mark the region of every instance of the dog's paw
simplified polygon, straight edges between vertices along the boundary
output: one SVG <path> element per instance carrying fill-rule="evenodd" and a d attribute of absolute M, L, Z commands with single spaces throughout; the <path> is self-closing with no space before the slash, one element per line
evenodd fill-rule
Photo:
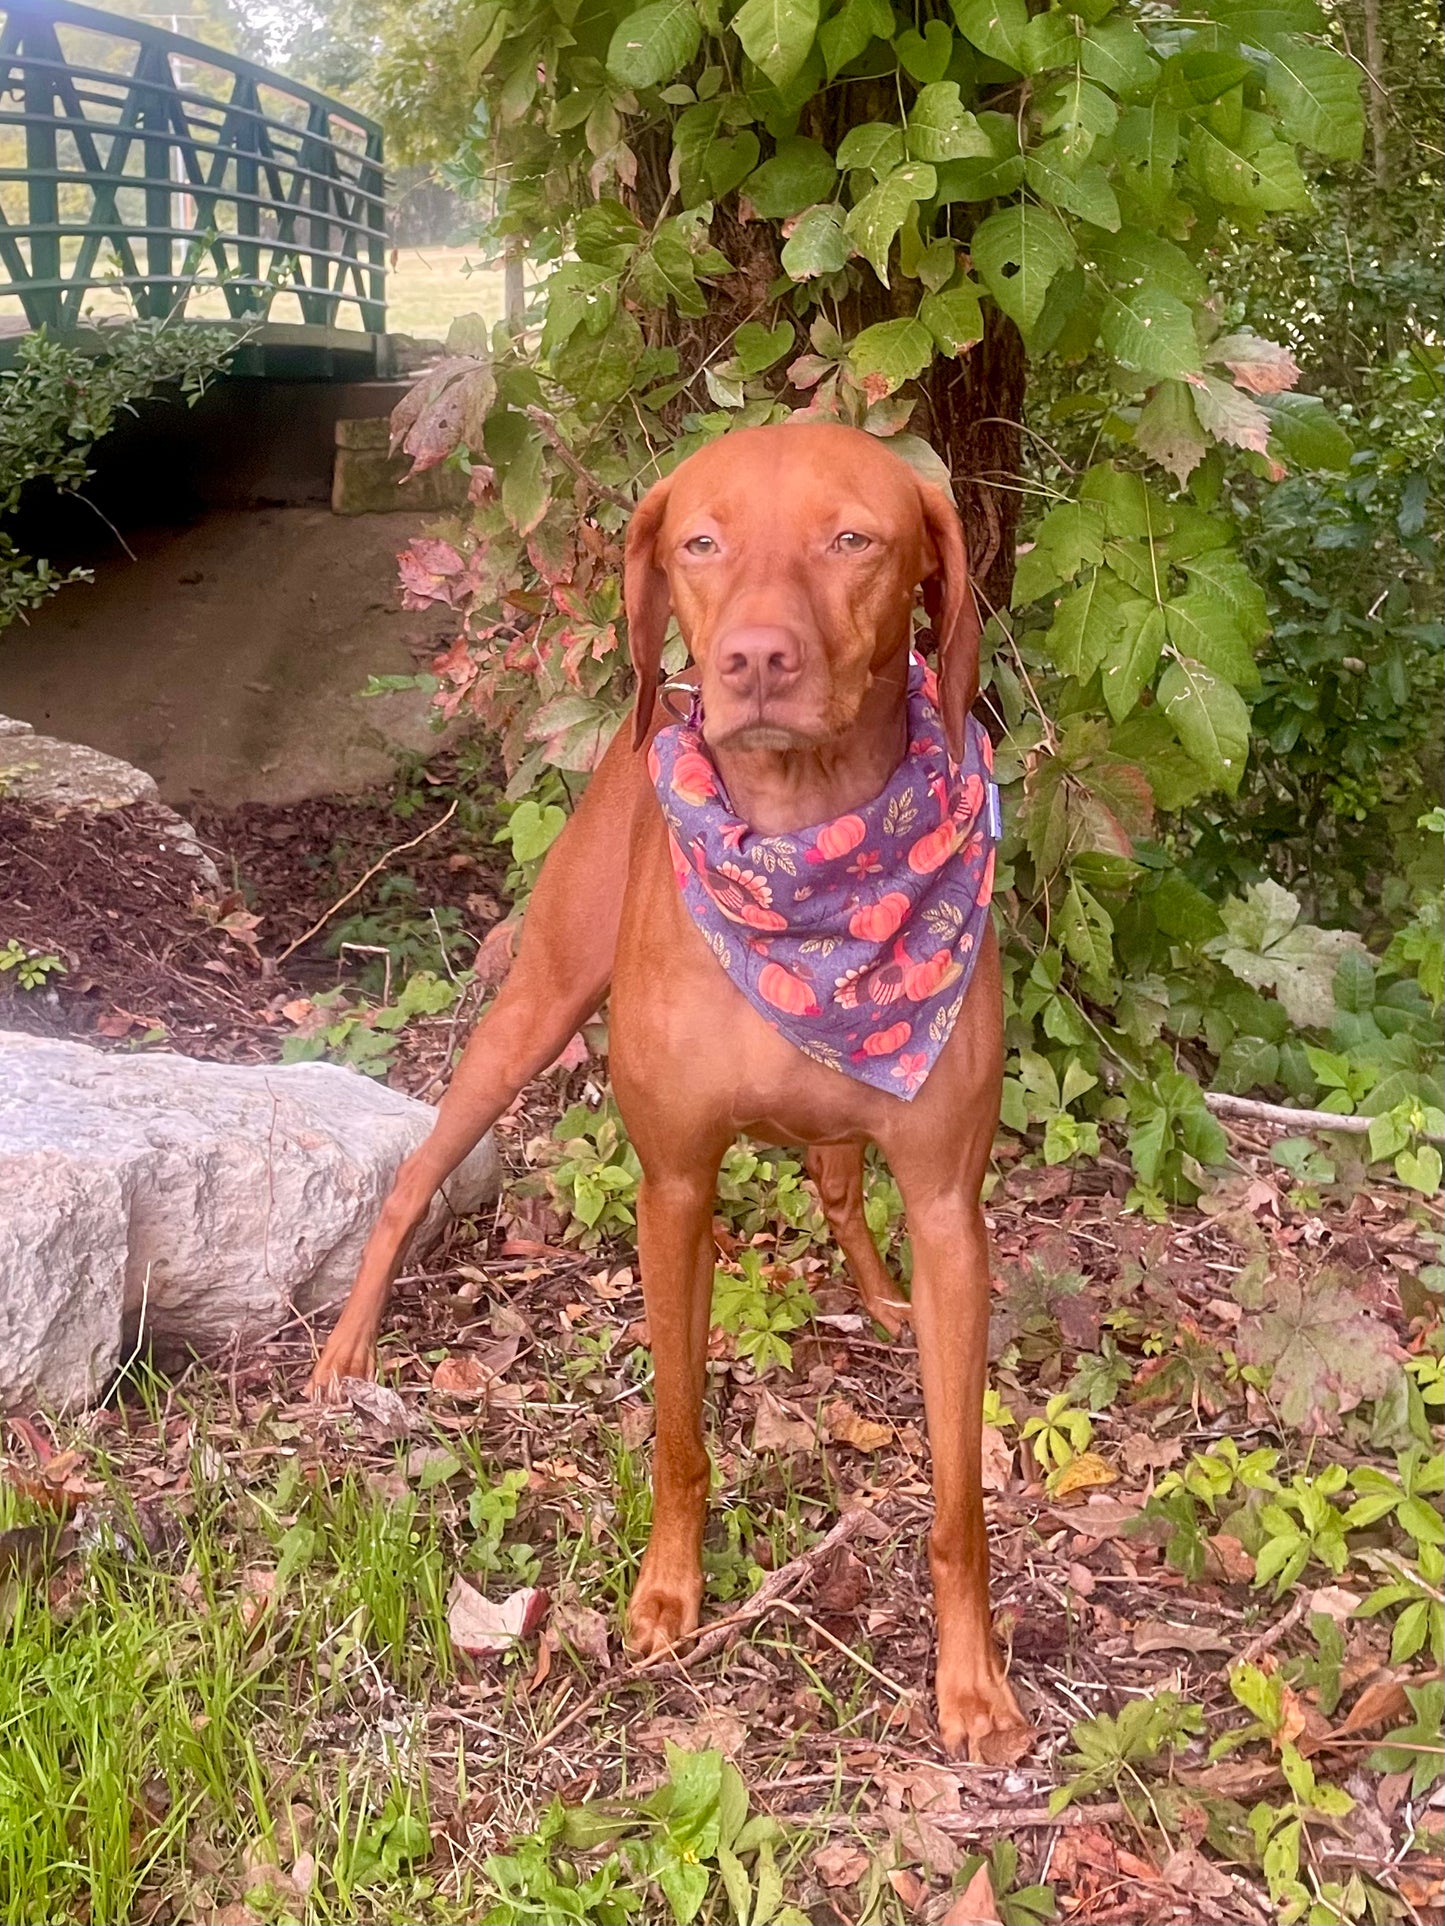
<path fill-rule="evenodd" d="M 376 1373 L 375 1340 L 365 1337 L 353 1337 L 338 1326 L 324 1348 L 306 1383 L 305 1394 L 315 1402 L 333 1404 L 343 1401 L 342 1383 L 347 1379 L 375 1380 Z"/>
<path fill-rule="evenodd" d="M 628 1649 L 640 1658 L 663 1654 L 698 1627 L 703 1584 L 701 1573 L 670 1574 L 650 1572 L 645 1564 L 629 1605 L 627 1639 Z"/>
<path fill-rule="evenodd" d="M 1031 1750 L 1037 1736 L 1021 1711 L 1010 1685 L 1001 1677 L 975 1680 L 951 1689 L 940 1680 L 937 1687 L 940 1736 L 949 1757 L 964 1757 L 976 1764 L 1007 1766 L 1016 1763 Z"/>

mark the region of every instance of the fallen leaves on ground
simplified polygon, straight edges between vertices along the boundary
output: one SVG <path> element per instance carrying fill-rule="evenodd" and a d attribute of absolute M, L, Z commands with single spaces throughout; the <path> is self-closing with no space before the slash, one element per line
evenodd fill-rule
<path fill-rule="evenodd" d="M 543 1587 L 520 1588 L 499 1603 L 492 1602 L 458 1575 L 453 1578 L 447 1599 L 448 1628 L 454 1648 L 467 1656 L 495 1656 L 506 1652 L 540 1627 L 547 1613 L 550 1598 Z"/>

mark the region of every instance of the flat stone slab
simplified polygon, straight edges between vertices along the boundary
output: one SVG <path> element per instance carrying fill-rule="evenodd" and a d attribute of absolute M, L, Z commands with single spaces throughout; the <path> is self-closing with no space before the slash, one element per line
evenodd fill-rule
<path fill-rule="evenodd" d="M 432 1108 L 336 1065 L 230 1066 L 163 1053 L 122 1055 L 67 1041 L 0 1032 L 0 1407 L 25 1400 L 61 1407 L 95 1399 L 140 1344 L 164 1362 L 191 1354 L 205 1356 L 269 1335 L 297 1311 L 312 1311 L 344 1296 L 400 1161 L 420 1144 L 434 1121 Z M 433 1241 L 451 1216 L 472 1213 L 497 1197 L 500 1163 L 489 1136 L 454 1175 L 417 1236 L 418 1249 Z"/>

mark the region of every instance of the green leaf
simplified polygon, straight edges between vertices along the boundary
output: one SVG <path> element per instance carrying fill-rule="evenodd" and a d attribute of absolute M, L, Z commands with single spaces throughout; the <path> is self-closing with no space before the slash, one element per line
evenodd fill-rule
<path fill-rule="evenodd" d="M 1119 633 L 1122 610 L 1132 598 L 1107 570 L 1096 568 L 1085 582 L 1060 602 L 1053 623 L 1043 640 L 1060 672 L 1086 683 L 1103 662 Z"/>
<path fill-rule="evenodd" d="M 789 238 L 782 248 L 780 259 L 784 271 L 795 281 L 799 282 L 840 271 L 846 264 L 850 251 L 841 208 L 833 203 L 809 208 L 800 215 Z"/>
<path fill-rule="evenodd" d="M 702 29 L 692 0 L 656 0 L 621 21 L 613 34 L 607 53 L 607 70 L 625 87 L 648 88 L 670 80 L 689 64 L 699 49 Z"/>
<path fill-rule="evenodd" d="M 550 485 L 546 473 L 545 446 L 539 434 L 533 432 L 527 436 L 519 450 L 508 463 L 501 485 L 500 496 L 503 511 L 519 535 L 527 535 L 541 521 L 551 497 Z"/>
<path fill-rule="evenodd" d="M 1119 228 L 1121 220 L 1117 199 L 1102 168 L 1090 164 L 1075 172 L 1070 166 L 1062 137 L 1044 143 L 1025 158 L 1025 177 L 1029 185 L 1042 200 L 1060 207 L 1097 227 L 1113 232 Z"/>
<path fill-rule="evenodd" d="M 1347 472 L 1354 450 L 1350 438 L 1318 396 L 1279 394 L 1260 398 L 1260 404 L 1270 421 L 1271 445 L 1288 464 L 1303 469 Z"/>
<path fill-rule="evenodd" d="M 1070 884 L 1059 911 L 1059 939 L 1067 954 L 1100 986 L 1107 985 L 1112 969 L 1112 921 L 1094 896 L 1074 879 Z"/>
<path fill-rule="evenodd" d="M 1359 80 L 1355 66 L 1335 50 L 1286 34 L 1268 34 L 1261 40 L 1269 55 L 1265 94 L 1277 113 L 1282 131 L 1290 138 L 1333 160 L 1358 161 L 1362 154 L 1364 123 Z"/>
<path fill-rule="evenodd" d="M 1196 410 L 1201 424 L 1214 439 L 1225 444 L 1262 453 L 1266 452 L 1270 431 L 1269 419 L 1257 402 L 1232 384 L 1210 373 L 1192 377 L 1191 383 Z"/>
<path fill-rule="evenodd" d="M 963 108 L 958 83 L 940 80 L 922 87 L 908 117 L 905 138 L 910 159 L 927 162 L 940 162 L 965 158 L 992 156 L 992 146 L 988 135 L 981 130 L 974 115 Z"/>
<path fill-rule="evenodd" d="M 1205 594 L 1226 611 L 1248 643 L 1257 643 L 1268 633 L 1269 625 L 1264 592 L 1235 552 L 1220 549 L 1205 553 L 1186 560 L 1183 565 L 1191 586 Z"/>
<path fill-rule="evenodd" d="M 1195 590 L 1170 600 L 1164 611 L 1169 640 L 1182 656 L 1192 657 L 1242 691 L 1255 692 L 1260 686 L 1260 678 L 1249 646 L 1224 607 L 1206 591 Z"/>
<path fill-rule="evenodd" d="M 1397 1176 L 1407 1187 L 1429 1197 L 1433 1197 L 1440 1191 L 1443 1170 L 1441 1154 L 1433 1145 L 1426 1143 L 1415 1148 L 1402 1150 L 1395 1158 L 1394 1167 Z"/>
<path fill-rule="evenodd" d="M 890 122 L 867 122 L 854 127 L 847 133 L 837 151 L 837 166 L 844 171 L 867 170 L 880 180 L 906 159 L 903 130 Z"/>
<path fill-rule="evenodd" d="M 1077 30 L 1082 24 L 1075 15 L 1061 10 L 1036 14 L 1029 20 L 1020 42 L 1020 51 L 1026 73 L 1032 75 L 1041 73 L 1047 69 L 1074 64 L 1079 43 Z"/>
<path fill-rule="evenodd" d="M 992 58 L 1017 72 L 1025 72 L 1023 48 L 1024 36 L 1029 22 L 1025 0 L 952 0 L 953 13 L 959 27 L 973 45 Z"/>
<path fill-rule="evenodd" d="M 932 166 L 915 162 L 896 168 L 852 209 L 845 222 L 846 230 L 856 249 L 873 267 L 880 281 L 888 287 L 888 257 L 891 245 L 914 204 L 932 196 L 937 181 Z"/>
<path fill-rule="evenodd" d="M 911 27 L 900 33 L 894 43 L 899 63 L 912 79 L 922 85 L 941 81 L 948 70 L 953 51 L 953 35 L 944 21 L 934 19 L 927 22 L 922 33 Z M 918 158 L 933 158 L 921 153 Z"/>
<path fill-rule="evenodd" d="M 941 352 L 954 357 L 983 337 L 983 322 L 977 286 L 966 279 L 960 284 L 945 291 L 926 295 L 920 305 L 917 316 L 929 331 Z"/>
<path fill-rule="evenodd" d="M 1183 381 L 1167 380 L 1158 385 L 1142 410 L 1135 431 L 1134 444 L 1145 455 L 1171 472 L 1182 485 L 1204 457 L 1207 445 L 1188 386 Z"/>
<path fill-rule="evenodd" d="M 1107 281 L 1126 291 L 1149 282 L 1168 291 L 1190 308 L 1204 301 L 1209 291 L 1206 280 L 1189 256 L 1172 241 L 1134 226 L 1123 227 L 1116 235 L 1088 235 L 1088 251 Z"/>
<path fill-rule="evenodd" d="M 1170 663 L 1159 683 L 1158 702 L 1187 752 L 1219 787 L 1232 794 L 1237 790 L 1246 762 L 1249 740 L 1249 711 L 1235 688 L 1196 661 Z"/>
<path fill-rule="evenodd" d="M 838 173 L 832 156 L 817 142 L 800 136 L 779 140 L 774 155 L 747 178 L 742 190 L 758 215 L 766 219 L 783 219 L 831 196 Z"/>
<path fill-rule="evenodd" d="M 922 372 L 934 358 L 934 342 L 928 328 L 915 318 L 903 318 L 876 324 L 862 331 L 848 346 L 848 364 L 872 400 L 880 399 Z"/>
<path fill-rule="evenodd" d="M 1165 617 L 1158 605 L 1141 597 L 1127 599 L 1119 606 L 1116 635 L 1102 663 L 1102 685 L 1106 703 L 1115 722 L 1122 722 L 1136 706 L 1142 690 L 1150 684 L 1166 639 Z"/>
<path fill-rule="evenodd" d="M 1034 206 L 1016 205 L 988 217 L 975 232 L 971 244 L 973 263 L 1001 310 L 1026 331 L 1038 319 L 1051 280 L 1072 262 L 1075 254 L 1073 240 L 1058 218 Z"/>
<path fill-rule="evenodd" d="M 818 31 L 820 0 L 746 0 L 730 23 L 748 56 L 775 87 L 782 88 L 800 72 Z"/>
<path fill-rule="evenodd" d="M 1119 362 L 1153 380 L 1194 374 L 1200 367 L 1199 350 L 1191 312 L 1178 297 L 1148 281 L 1127 298 L 1113 293 L 1106 298 L 1100 324 L 1100 337 L 1104 346 Z"/>
<path fill-rule="evenodd" d="M 1146 93 L 1154 85 L 1160 70 L 1146 38 L 1134 22 L 1121 20 L 1090 26 L 1081 44 L 1079 58 L 1084 73 L 1120 97 Z"/>
<path fill-rule="evenodd" d="M 889 0 L 847 0 L 840 12 L 825 22 L 819 32 L 819 44 L 824 57 L 826 73 L 830 80 L 842 69 L 862 54 L 875 38 L 887 39 L 892 35 L 895 24 Z"/>
<path fill-rule="evenodd" d="M 1309 207 L 1309 194 L 1292 149 L 1282 142 L 1253 136 L 1234 146 L 1208 126 L 1196 122 L 1190 138 L 1189 169 L 1208 196 L 1226 206 L 1237 206 L 1259 211 L 1295 211 Z"/>
<path fill-rule="evenodd" d="M 771 330 L 757 322 L 745 322 L 738 329 L 733 342 L 734 356 L 746 377 L 766 371 L 791 350 L 795 342 L 795 332 L 792 323 L 785 319 Z"/>

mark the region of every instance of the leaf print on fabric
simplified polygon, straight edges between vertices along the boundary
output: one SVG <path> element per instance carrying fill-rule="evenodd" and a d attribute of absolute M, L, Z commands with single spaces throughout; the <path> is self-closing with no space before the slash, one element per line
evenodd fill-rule
<path fill-rule="evenodd" d="M 962 765 L 951 760 L 921 662 L 910 659 L 908 754 L 872 803 L 792 836 L 760 837 L 735 815 L 698 728 L 676 724 L 657 733 L 647 761 L 670 834 L 670 852 L 683 903 L 727 975 L 775 1032 L 816 1061 L 908 1102 L 922 1086 L 954 1028 L 987 918 L 994 855 L 987 801 L 991 745 L 976 718 L 967 719 Z"/>

